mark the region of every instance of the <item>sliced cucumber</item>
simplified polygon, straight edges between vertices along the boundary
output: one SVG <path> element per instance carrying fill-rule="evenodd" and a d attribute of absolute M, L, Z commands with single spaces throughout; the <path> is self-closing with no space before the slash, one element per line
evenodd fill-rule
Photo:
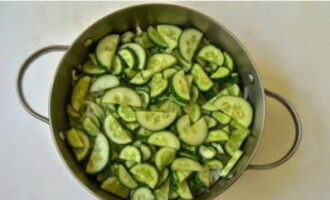
<path fill-rule="evenodd" d="M 120 182 L 128 188 L 133 189 L 137 187 L 138 187 L 138 183 L 134 180 L 126 169 L 123 165 L 119 165 L 118 170 L 118 177 Z"/>
<path fill-rule="evenodd" d="M 230 74 L 230 70 L 228 68 L 224 67 L 219 67 L 211 76 L 212 79 L 218 79 L 223 80 L 227 78 Z"/>
<path fill-rule="evenodd" d="M 174 160 L 176 153 L 176 151 L 174 149 L 166 147 L 162 147 L 161 149 L 157 151 L 155 158 L 155 163 L 158 170 L 161 171 Z"/>
<path fill-rule="evenodd" d="M 162 104 L 160 105 L 159 110 L 165 112 L 172 112 L 176 113 L 176 116 L 180 116 L 182 114 L 182 110 L 181 110 L 180 106 L 179 106 L 176 104 L 168 100 L 166 101 Z"/>
<path fill-rule="evenodd" d="M 187 81 L 183 70 L 181 70 L 174 75 L 171 83 L 173 84 L 171 86 L 174 97 L 178 100 L 178 101 L 183 103 L 184 104 L 188 104 L 190 100 L 190 89 Z"/>
<path fill-rule="evenodd" d="M 98 134 L 102 132 L 100 130 L 100 125 L 98 122 L 97 124 L 98 120 L 97 118 L 93 120 L 90 116 L 88 117 L 89 116 L 85 117 L 83 121 L 82 120 L 82 125 L 84 129 L 89 135 L 94 137 L 98 135 Z"/>
<path fill-rule="evenodd" d="M 165 147 L 169 147 L 176 150 L 180 149 L 180 142 L 177 136 L 175 135 L 169 131 L 161 131 L 159 132 L 153 133 L 148 139 L 148 143 L 153 145 Z"/>
<path fill-rule="evenodd" d="M 183 199 L 193 199 L 192 193 L 191 192 L 189 186 L 186 181 L 184 181 L 178 184 L 177 192 L 179 196 Z"/>
<path fill-rule="evenodd" d="M 190 99 L 194 102 L 196 102 L 198 99 L 199 95 L 199 91 L 197 87 L 193 86 L 192 85 L 190 95 Z"/>
<path fill-rule="evenodd" d="M 226 132 L 222 130 L 213 130 L 211 131 L 210 131 L 207 137 L 205 142 L 223 142 L 228 140 L 229 138 Z"/>
<path fill-rule="evenodd" d="M 154 75 L 149 84 L 150 88 L 150 97 L 156 97 L 163 93 L 166 90 L 168 86 L 168 80 L 163 78 L 163 77 L 162 73 L 158 73 Z"/>
<path fill-rule="evenodd" d="M 144 49 L 140 44 L 134 43 L 130 43 L 123 45 L 122 48 L 128 48 L 132 50 L 132 52 L 133 50 L 136 56 L 137 56 L 138 62 L 137 68 L 140 69 L 144 69 L 146 64 L 146 53 Z"/>
<path fill-rule="evenodd" d="M 220 170 L 220 172 L 223 168 L 223 165 L 221 161 L 214 159 L 212 160 L 210 160 L 206 161 L 206 165 L 208 165 L 211 169 Z"/>
<path fill-rule="evenodd" d="M 226 89 L 229 91 L 230 95 L 235 96 L 240 96 L 241 92 L 240 87 L 236 84 L 234 84 L 230 86 Z"/>
<path fill-rule="evenodd" d="M 181 182 L 186 180 L 192 173 L 194 171 L 176 171 L 175 174 L 176 177 L 178 182 L 181 183 Z"/>
<path fill-rule="evenodd" d="M 238 150 L 237 151 L 233 153 L 232 157 L 222 170 L 221 169 L 220 176 L 222 177 L 226 177 L 228 174 L 232 169 L 238 161 L 242 155 L 243 153 L 242 151 Z"/>
<path fill-rule="evenodd" d="M 128 31 L 124 32 L 122 35 L 121 33 L 120 39 L 122 43 L 128 43 L 132 41 L 135 36 L 135 34 L 131 31 Z"/>
<path fill-rule="evenodd" d="M 139 90 L 137 91 L 141 98 L 142 102 L 142 106 L 143 108 L 147 108 L 148 104 L 149 106 L 150 99 L 149 94 L 145 91 Z"/>
<path fill-rule="evenodd" d="M 232 71 L 233 71 L 234 66 L 234 62 L 230 55 L 228 53 L 224 52 L 224 56 L 225 60 L 224 65 L 229 69 Z"/>
<path fill-rule="evenodd" d="M 151 165 L 144 163 L 141 164 L 137 164 L 133 166 L 130 170 L 136 180 L 144 184 L 148 185 L 148 187 L 154 189 L 158 182 L 158 173 L 156 169 Z"/>
<path fill-rule="evenodd" d="M 98 77 L 92 84 L 89 91 L 93 92 L 97 92 L 101 91 L 118 86 L 119 84 L 119 80 L 116 76 L 112 75 L 105 75 Z"/>
<path fill-rule="evenodd" d="M 205 120 L 207 123 L 209 129 L 215 127 L 217 124 L 216 120 L 214 118 L 207 116 L 203 116 Z"/>
<path fill-rule="evenodd" d="M 157 30 L 160 35 L 164 40 L 167 44 L 168 48 L 172 50 L 178 46 L 178 41 L 180 36 L 182 32 L 182 31 L 179 27 L 172 25 L 158 25 L 157 28 Z"/>
<path fill-rule="evenodd" d="M 138 148 L 134 146 L 130 145 L 128 145 L 124 147 L 121 151 L 119 155 L 119 158 L 123 160 L 132 161 L 137 162 L 135 163 L 140 163 L 142 160 L 142 156 Z"/>
<path fill-rule="evenodd" d="M 120 57 L 125 63 L 128 67 L 128 68 L 132 69 L 139 65 L 137 56 L 134 51 L 129 48 L 121 48 L 118 52 L 118 53 Z"/>
<path fill-rule="evenodd" d="M 161 73 L 163 73 L 163 77 L 166 79 L 168 79 L 172 77 L 178 70 L 175 68 L 170 68 L 165 70 Z"/>
<path fill-rule="evenodd" d="M 149 80 L 149 78 L 144 78 L 142 74 L 142 72 L 140 72 L 136 74 L 130 81 L 130 83 L 137 85 L 142 85 L 148 82 Z"/>
<path fill-rule="evenodd" d="M 78 161 L 81 161 L 85 159 L 89 151 L 90 147 L 90 142 L 87 136 L 82 131 L 76 130 L 76 131 L 78 134 L 83 144 L 83 146 L 79 148 L 73 148 L 73 152 L 75 156 Z"/>
<path fill-rule="evenodd" d="M 99 172 L 107 165 L 109 158 L 110 150 L 110 146 L 108 141 L 104 135 L 102 134 L 98 134 L 96 138 L 94 146 L 87 164 L 86 169 L 86 173 L 90 174 L 94 174 Z"/>
<path fill-rule="evenodd" d="M 75 119 L 80 118 L 80 113 L 74 110 L 70 104 L 68 104 L 67 107 L 66 112 L 67 110 L 67 114 L 70 115 L 68 116 Z"/>
<path fill-rule="evenodd" d="M 139 122 L 141 126 L 152 131 L 157 131 L 165 128 L 172 124 L 173 122 L 176 118 L 176 113 L 172 112 L 163 112 L 145 111 L 137 111 L 136 114 L 137 121 Z"/>
<path fill-rule="evenodd" d="M 105 73 L 106 71 L 105 69 L 100 67 L 95 64 L 90 60 L 88 60 L 83 64 L 82 69 L 82 71 L 87 74 L 92 75 L 99 75 Z"/>
<path fill-rule="evenodd" d="M 216 149 L 219 154 L 221 154 L 225 153 L 225 152 L 221 144 L 214 142 L 210 144 Z"/>
<path fill-rule="evenodd" d="M 231 118 L 227 115 L 223 113 L 218 111 L 214 111 L 213 113 L 212 111 L 212 117 L 216 119 L 217 121 L 223 125 L 224 125 L 228 124 L 231 120 Z"/>
<path fill-rule="evenodd" d="M 110 72 L 114 75 L 120 75 L 122 72 L 124 67 L 123 64 L 124 66 L 122 59 L 118 56 L 116 55 L 114 58 L 114 60 L 110 68 Z"/>
<path fill-rule="evenodd" d="M 131 200 L 154 200 L 156 199 L 154 195 L 150 189 L 146 187 L 140 187 L 134 191 L 132 195 Z"/>
<path fill-rule="evenodd" d="M 105 116 L 104 110 L 97 104 L 92 102 L 88 104 L 88 109 L 90 109 L 90 112 L 94 114 L 92 115 L 95 115 L 99 120 L 103 120 Z"/>
<path fill-rule="evenodd" d="M 211 183 L 211 179 L 212 179 L 210 171 L 210 167 L 208 165 L 204 165 L 203 170 L 197 173 L 197 179 L 207 187 L 210 187 Z"/>
<path fill-rule="evenodd" d="M 207 45 L 200 50 L 198 54 L 198 57 L 210 63 L 212 63 L 218 66 L 219 66 L 223 65 L 224 61 L 224 55 L 223 55 L 221 50 L 216 47 L 212 45 Z"/>
<path fill-rule="evenodd" d="M 110 139 L 113 142 L 119 144 L 126 144 L 131 142 L 132 140 L 132 138 L 130 132 L 122 127 L 122 126 L 117 120 L 117 119 L 110 114 L 105 118 L 104 123 L 104 129 L 107 135 Z"/>
<path fill-rule="evenodd" d="M 155 44 L 157 46 L 161 48 L 166 48 L 168 45 L 166 41 L 164 39 L 159 33 L 153 26 L 149 26 L 147 30 L 147 35 L 151 42 Z"/>
<path fill-rule="evenodd" d="M 189 116 L 192 121 L 195 122 L 199 119 L 201 115 L 201 111 L 199 105 L 197 103 L 191 102 L 191 103 L 184 107 L 184 110 Z"/>
<path fill-rule="evenodd" d="M 152 133 L 153 135 L 153 132 L 149 130 L 144 128 L 145 127 L 140 127 L 136 133 L 138 135 L 143 137 L 147 137 L 151 135 Z"/>
<path fill-rule="evenodd" d="M 137 92 L 130 88 L 124 87 L 115 87 L 117 88 L 113 88 L 106 92 L 102 98 L 102 103 L 107 104 L 115 104 L 128 105 L 136 107 L 140 107 L 142 106 L 142 102 L 140 97 Z"/>
<path fill-rule="evenodd" d="M 142 154 L 143 161 L 149 160 L 150 159 L 152 155 L 152 151 L 148 145 L 142 144 L 141 145 L 139 148 Z"/>
<path fill-rule="evenodd" d="M 203 145 L 199 147 L 199 154 L 205 159 L 210 159 L 214 158 L 216 154 L 216 150 L 212 147 L 203 146 Z"/>
<path fill-rule="evenodd" d="M 83 76 L 78 80 L 74 86 L 72 93 L 71 100 L 71 104 L 72 108 L 76 111 L 79 111 L 83 103 L 90 86 L 91 82 L 91 78 L 88 76 Z"/>
<path fill-rule="evenodd" d="M 203 169 L 203 167 L 198 161 L 188 158 L 179 157 L 174 160 L 171 165 L 171 169 L 174 171 L 202 171 Z"/>
<path fill-rule="evenodd" d="M 176 57 L 180 68 L 184 70 L 185 72 L 189 72 L 191 70 L 192 64 L 192 63 L 187 61 L 183 58 L 182 57 L 178 49 L 176 49 L 173 51 L 173 55 Z"/>
<path fill-rule="evenodd" d="M 205 118 L 200 118 L 195 124 L 191 125 L 189 117 L 189 115 L 184 115 L 177 121 L 176 126 L 178 132 L 181 140 L 187 144 L 196 146 L 202 144 L 206 138 L 207 136 L 208 130 L 208 126 L 204 119 Z"/>
<path fill-rule="evenodd" d="M 202 68 L 199 64 L 194 64 L 191 73 L 192 73 L 194 82 L 200 90 L 205 91 L 209 90 L 214 84 L 211 79 L 210 79 Z"/>
<path fill-rule="evenodd" d="M 229 91 L 226 89 L 223 90 L 218 94 L 207 102 L 202 106 L 203 109 L 209 111 L 217 111 L 218 109 L 214 104 L 214 103 L 219 97 L 229 95 Z"/>
<path fill-rule="evenodd" d="M 231 134 L 230 138 L 228 140 L 225 145 L 225 148 L 227 152 L 229 155 L 233 155 L 240 147 L 246 138 L 248 136 L 249 132 L 241 130 L 234 130 Z"/>
<path fill-rule="evenodd" d="M 165 168 L 161 174 L 160 178 L 159 179 L 158 186 L 162 185 L 162 183 L 166 181 L 167 179 L 168 181 L 169 173 L 169 172 L 168 168 Z"/>
<path fill-rule="evenodd" d="M 200 42 L 203 35 L 201 32 L 195 29 L 185 29 L 181 35 L 181 36 L 179 40 L 179 48 L 181 55 L 185 60 L 189 62 L 191 61 Z"/>
<path fill-rule="evenodd" d="M 155 54 L 150 57 L 149 57 L 147 65 L 147 70 L 145 70 L 142 74 L 144 78 L 149 78 L 153 76 L 154 74 L 162 71 L 175 65 L 177 61 L 177 59 L 173 56 L 169 54 L 163 53 L 158 53 L 160 54 Z"/>
<path fill-rule="evenodd" d="M 101 65 L 105 67 L 106 69 L 110 70 L 116 50 L 120 40 L 120 38 L 118 34 L 113 34 L 105 37 L 99 41 L 96 47 L 96 55 L 97 59 Z"/>
<path fill-rule="evenodd" d="M 168 200 L 169 198 L 170 182 L 168 178 L 156 191 L 155 189 L 155 195 L 157 200 Z"/>
<path fill-rule="evenodd" d="M 235 120 L 239 123 L 246 127 L 249 127 L 252 121 L 253 117 L 253 112 L 252 107 L 249 102 L 248 102 L 244 99 L 239 97 L 229 96 L 225 96 L 218 98 L 214 103 L 215 106 L 226 114 L 233 118 Z"/>
<path fill-rule="evenodd" d="M 136 118 L 134 110 L 130 106 L 126 105 L 119 105 L 118 110 L 117 109 L 118 113 L 118 114 L 124 121 L 129 122 L 135 122 L 136 120 Z"/>
<path fill-rule="evenodd" d="M 102 189 L 109 192 L 122 198 L 128 198 L 129 194 L 129 189 L 122 184 L 118 179 L 117 177 L 110 177 L 104 181 L 101 186 Z"/>
<path fill-rule="evenodd" d="M 80 136 L 79 132 L 81 131 L 78 130 L 73 128 L 67 131 L 67 140 L 70 146 L 74 148 L 80 148 L 84 147 L 84 144 L 81 137 Z"/>

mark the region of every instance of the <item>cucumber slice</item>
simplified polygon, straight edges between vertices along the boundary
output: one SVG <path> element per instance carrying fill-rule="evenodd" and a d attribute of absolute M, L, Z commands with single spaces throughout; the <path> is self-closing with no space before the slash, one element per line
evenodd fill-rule
<path fill-rule="evenodd" d="M 89 151 L 90 146 L 90 142 L 87 136 L 82 131 L 76 130 L 76 133 L 77 131 L 79 137 L 83 144 L 83 147 L 77 148 L 73 148 L 73 152 L 75 156 L 78 161 L 81 161 L 85 159 Z"/>
<path fill-rule="evenodd" d="M 229 155 L 233 155 L 240 147 L 246 138 L 248 136 L 249 132 L 241 130 L 234 130 L 231 134 L 230 138 L 228 140 L 225 145 L 225 148 L 227 152 Z"/>
<path fill-rule="evenodd" d="M 88 60 L 83 64 L 82 69 L 82 71 L 87 74 L 92 75 L 99 75 L 105 73 L 106 71 L 105 69 L 100 67 L 95 64 L 90 60 Z"/>
<path fill-rule="evenodd" d="M 144 69 L 146 64 L 146 53 L 144 49 L 140 44 L 134 43 L 130 43 L 123 45 L 122 48 L 128 48 L 132 50 L 132 52 L 133 50 L 136 56 L 137 56 L 138 62 L 137 68 L 140 69 Z"/>
<path fill-rule="evenodd" d="M 212 111 L 212 117 L 216 119 L 217 121 L 223 125 L 224 125 L 228 124 L 231 120 L 231 118 L 227 115 L 223 113 L 218 111 L 214 111 L 213 113 Z"/>
<path fill-rule="evenodd" d="M 168 45 L 166 41 L 164 39 L 153 26 L 149 26 L 147 30 L 147 35 L 151 42 L 155 44 L 157 46 L 161 48 L 166 48 Z"/>
<path fill-rule="evenodd" d="M 126 146 L 121 150 L 121 151 L 119 155 L 119 158 L 123 160 L 132 161 L 137 162 L 135 163 L 140 163 L 142 159 L 142 156 L 138 148 L 134 146 L 130 145 Z"/>
<path fill-rule="evenodd" d="M 229 91 L 226 89 L 223 90 L 214 97 L 207 102 L 202 106 L 203 109 L 209 111 L 215 111 L 219 109 L 214 105 L 214 103 L 219 97 L 229 95 Z"/>
<path fill-rule="evenodd" d="M 149 57 L 147 65 L 147 70 L 145 70 L 142 74 L 144 78 L 149 78 L 153 76 L 154 74 L 162 71 L 175 65 L 177 61 L 177 59 L 173 56 L 169 54 L 163 53 L 158 53 L 160 54 L 155 54 Z"/>
<path fill-rule="evenodd" d="M 129 189 L 122 184 L 118 179 L 117 177 L 110 177 L 104 181 L 101 185 L 101 187 L 102 189 L 120 197 L 123 198 L 127 199 L 129 195 Z"/>
<path fill-rule="evenodd" d="M 123 165 L 119 165 L 118 170 L 118 177 L 120 182 L 128 188 L 133 189 L 137 187 L 138 187 L 138 183 L 134 180 L 126 169 Z"/>
<path fill-rule="evenodd" d="M 192 171 L 176 171 L 175 174 L 176 177 L 178 182 L 181 183 L 181 182 L 186 180 L 192 173 Z"/>
<path fill-rule="evenodd" d="M 140 107 L 142 106 L 142 102 L 140 97 L 137 92 L 130 88 L 124 87 L 115 87 L 117 88 L 113 88 L 106 92 L 102 98 L 102 103 L 107 104 L 115 104 L 128 105 L 136 107 Z"/>
<path fill-rule="evenodd" d="M 136 112 L 136 117 L 141 126 L 152 131 L 156 131 L 161 130 L 167 127 L 171 124 L 173 123 L 173 122 L 176 118 L 176 113 L 172 112 L 163 112 L 145 111 L 140 111 Z"/>
<path fill-rule="evenodd" d="M 161 184 L 165 181 L 170 179 L 168 179 L 169 176 L 169 172 L 168 168 L 165 168 L 161 174 L 160 178 L 159 179 L 158 186 L 163 185 Z"/>
<path fill-rule="evenodd" d="M 90 86 L 91 80 L 91 78 L 87 76 L 84 76 L 79 79 L 78 80 L 74 86 L 72 93 L 71 100 L 71 104 L 72 108 L 76 111 L 79 111 L 83 103 Z"/>
<path fill-rule="evenodd" d="M 186 181 L 184 181 L 178 184 L 177 192 L 179 196 L 183 199 L 193 199 L 192 193 L 191 192 L 189 186 Z"/>
<path fill-rule="evenodd" d="M 172 163 L 171 165 L 171 169 L 174 171 L 201 171 L 203 170 L 203 166 L 197 161 L 189 158 L 185 158 L 181 157 L 180 158 L 176 158 Z"/>
<path fill-rule="evenodd" d="M 147 108 L 149 104 L 150 100 L 149 94 L 145 91 L 139 90 L 137 91 L 141 98 L 142 102 L 142 106 L 143 108 Z"/>
<path fill-rule="evenodd" d="M 204 165 L 203 170 L 201 171 L 196 174 L 197 178 L 201 183 L 207 187 L 210 187 L 211 183 L 211 179 L 212 179 L 210 171 L 210 167 L 208 165 Z"/>
<path fill-rule="evenodd" d="M 172 88 L 172 93 L 176 99 L 184 104 L 188 104 L 190 100 L 190 88 L 187 81 L 183 70 L 182 70 L 178 72 L 173 76 L 171 88 Z"/>
<path fill-rule="evenodd" d="M 167 44 L 168 48 L 171 50 L 177 47 L 178 45 L 178 41 L 180 36 L 182 32 L 182 31 L 179 27 L 172 25 L 158 25 L 157 28 L 157 30 L 160 35 L 164 40 Z"/>
<path fill-rule="evenodd" d="M 156 73 L 152 79 L 149 84 L 150 88 L 150 97 L 156 97 L 160 95 L 167 89 L 168 85 L 168 80 L 163 78 L 163 77 L 162 73 Z"/>
<path fill-rule="evenodd" d="M 138 133 L 136 134 L 143 137 L 147 137 L 151 135 L 152 133 L 153 135 L 153 132 L 149 130 L 144 128 L 145 127 L 140 127 L 136 133 Z"/>
<path fill-rule="evenodd" d="M 170 183 L 169 179 L 168 179 L 156 190 L 155 191 L 155 195 L 157 200 L 167 200 L 169 199 Z"/>
<path fill-rule="evenodd" d="M 103 110 L 98 104 L 91 102 L 88 104 L 88 108 L 93 115 L 95 115 L 99 120 L 103 120 L 105 116 L 105 114 Z"/>
<path fill-rule="evenodd" d="M 146 187 L 140 187 L 133 192 L 131 200 L 154 200 L 156 199 L 154 195 L 150 189 Z"/>
<path fill-rule="evenodd" d="M 98 66 L 99 64 L 99 63 L 95 54 L 93 53 L 89 53 L 88 56 L 90 60 L 94 65 Z"/>
<path fill-rule="evenodd" d="M 186 61 L 191 62 L 191 61 L 200 42 L 203 35 L 201 32 L 195 29 L 185 29 L 181 35 L 180 39 L 179 40 L 179 48 L 181 55 Z"/>
<path fill-rule="evenodd" d="M 207 124 L 209 129 L 215 127 L 217 124 L 216 120 L 214 118 L 207 116 L 203 116 Z"/>
<path fill-rule="evenodd" d="M 134 131 L 140 127 L 140 124 L 136 122 L 126 122 L 125 125 L 125 127 L 131 131 Z"/>
<path fill-rule="evenodd" d="M 239 123 L 246 127 L 249 127 L 252 121 L 253 117 L 253 111 L 252 107 L 249 102 L 248 102 L 244 99 L 239 97 L 229 96 L 225 96 L 218 98 L 214 103 L 215 106 L 226 114 L 233 118 L 235 120 Z"/>
<path fill-rule="evenodd" d="M 98 134 L 96 138 L 94 146 L 87 164 L 86 169 L 86 173 L 90 174 L 94 174 L 99 172 L 107 165 L 109 158 L 110 150 L 110 146 L 108 141 L 104 135 L 102 134 Z"/>
<path fill-rule="evenodd" d="M 176 191 L 176 187 L 175 189 L 174 186 L 170 186 L 169 200 L 170 199 L 177 199 L 178 197 L 178 195 Z"/>
<path fill-rule="evenodd" d="M 83 143 L 82 139 L 79 134 L 79 130 L 77 130 L 73 128 L 67 131 L 67 140 L 69 145 L 74 148 L 80 148 L 84 147 L 84 143 Z"/>
<path fill-rule="evenodd" d="M 216 47 L 212 45 L 208 45 L 204 47 L 203 47 L 199 52 L 197 56 L 202 59 L 210 63 L 212 63 L 218 66 L 219 66 L 223 65 L 224 61 L 224 55 L 223 55 L 221 50 Z"/>
<path fill-rule="evenodd" d="M 106 69 L 110 70 L 116 50 L 119 43 L 120 38 L 118 34 L 113 34 L 105 37 L 99 41 L 96 47 L 96 51 L 95 49 L 97 59 L 101 65 L 105 67 Z"/>
<path fill-rule="evenodd" d="M 230 70 L 228 68 L 224 67 L 219 67 L 211 76 L 212 79 L 216 79 L 225 80 L 230 74 Z"/>
<path fill-rule="evenodd" d="M 163 73 L 163 77 L 166 79 L 168 79 L 172 77 L 178 70 L 175 68 L 170 68 L 165 70 L 161 73 Z"/>
<path fill-rule="evenodd" d="M 202 144 L 206 138 L 207 136 L 208 130 L 208 126 L 204 119 L 205 118 L 200 118 L 195 124 L 191 125 L 189 117 L 189 115 L 184 115 L 177 121 L 176 126 L 178 132 L 181 140 L 187 144 L 196 146 Z"/>
<path fill-rule="evenodd" d="M 165 147 L 169 147 L 176 150 L 180 149 L 180 142 L 177 136 L 176 136 L 172 133 L 169 131 L 162 131 L 154 133 L 148 138 L 148 143 L 153 145 Z"/>
<path fill-rule="evenodd" d="M 110 68 L 110 70 L 111 74 L 116 75 L 120 75 L 122 73 L 123 69 L 124 68 L 122 59 L 120 57 L 116 55 L 114 58 L 114 60 Z"/>
<path fill-rule="evenodd" d="M 228 140 L 229 138 L 226 132 L 222 130 L 213 130 L 211 131 L 210 131 L 207 137 L 205 142 L 207 143 L 210 142 L 223 142 Z"/>
<path fill-rule="evenodd" d="M 229 135 L 230 135 L 230 129 L 228 125 L 227 125 L 221 129 L 224 131 Z"/>
<path fill-rule="evenodd" d="M 137 56 L 134 51 L 129 48 L 121 48 L 118 52 L 118 53 L 120 57 L 130 69 L 132 69 L 139 65 L 137 58 Z"/>
<path fill-rule="evenodd" d="M 197 87 L 193 86 L 192 85 L 190 95 L 190 99 L 194 102 L 196 102 L 199 96 L 199 91 Z"/>
<path fill-rule="evenodd" d="M 126 144 L 131 142 L 132 140 L 132 138 L 130 132 L 122 127 L 122 126 L 117 120 L 117 119 L 110 114 L 105 118 L 104 123 L 104 129 L 107 135 L 110 139 L 113 142 L 119 144 Z"/>
<path fill-rule="evenodd" d="M 215 143 L 215 142 L 210 144 L 216 149 L 219 154 L 221 154 L 225 153 L 225 152 L 221 144 L 217 143 Z"/>
<path fill-rule="evenodd" d="M 224 54 L 223 52 L 225 60 L 224 65 L 229 69 L 231 70 L 229 71 L 233 71 L 234 66 L 234 62 L 230 55 L 228 53 L 224 52 Z"/>
<path fill-rule="evenodd" d="M 162 104 L 161 105 L 159 109 L 161 111 L 165 112 L 169 112 L 173 113 L 172 112 L 176 113 L 176 116 L 181 116 L 182 112 L 181 107 L 176 104 L 168 100 L 169 101 L 166 101 Z"/>
<path fill-rule="evenodd" d="M 240 96 L 241 92 L 240 87 L 236 84 L 234 84 L 230 86 L 226 89 L 229 91 L 230 95 L 235 96 Z"/>
<path fill-rule="evenodd" d="M 182 157 L 185 157 L 193 159 L 198 161 L 199 160 L 201 159 L 199 155 L 194 152 L 185 150 L 182 150 L 178 152 L 178 155 Z"/>
<path fill-rule="evenodd" d="M 112 75 L 105 75 L 98 77 L 92 84 L 89 91 L 93 92 L 97 92 L 101 91 L 118 86 L 119 84 L 119 80 L 116 76 Z"/>
<path fill-rule="evenodd" d="M 238 161 L 239 160 L 243 153 L 242 151 L 238 150 L 237 151 L 233 153 L 232 157 L 222 170 L 221 169 L 220 176 L 222 177 L 226 177 Z"/>
<path fill-rule="evenodd" d="M 199 119 L 201 115 L 201 111 L 199 105 L 196 103 L 192 102 L 183 108 L 184 110 L 189 116 L 192 121 L 195 122 Z"/>
<path fill-rule="evenodd" d="M 130 168 L 136 164 L 134 161 L 132 161 L 126 160 L 125 162 L 125 166 L 128 168 Z"/>
<path fill-rule="evenodd" d="M 130 81 L 130 83 L 137 85 L 142 85 L 148 82 L 149 80 L 149 78 L 144 78 L 141 72 L 137 73 Z"/>
<path fill-rule="evenodd" d="M 132 41 L 135 36 L 135 34 L 131 31 L 128 31 L 124 32 L 122 35 L 121 33 L 120 39 L 122 43 L 128 43 Z"/>
<path fill-rule="evenodd" d="M 152 154 L 152 152 L 149 146 L 144 144 L 141 144 L 141 146 L 139 148 L 142 154 L 143 161 L 149 160 L 151 158 Z"/>
<path fill-rule="evenodd" d="M 206 165 L 207 165 L 212 169 L 221 171 L 223 169 L 223 165 L 221 161 L 214 159 L 212 160 L 210 160 L 206 161 Z"/>
<path fill-rule="evenodd" d="M 137 164 L 133 166 L 130 170 L 136 180 L 144 184 L 148 185 L 148 187 L 154 189 L 158 182 L 158 173 L 156 169 L 151 165 L 143 163 L 141 164 Z"/>
<path fill-rule="evenodd" d="M 135 122 L 136 120 L 136 118 L 134 110 L 130 106 L 126 105 L 119 105 L 118 110 L 117 109 L 118 114 L 124 121 L 129 122 Z"/>
<path fill-rule="evenodd" d="M 67 110 L 67 114 L 70 115 L 68 116 L 75 119 L 80 118 L 80 113 L 74 110 L 70 104 L 68 104 L 67 107 L 66 112 Z"/>
<path fill-rule="evenodd" d="M 158 170 L 161 171 L 174 160 L 176 153 L 176 151 L 174 149 L 166 147 L 162 147 L 161 149 L 157 151 L 155 158 L 155 163 Z"/>
<path fill-rule="evenodd" d="M 84 129 L 89 135 L 94 137 L 98 135 L 100 132 L 101 134 L 99 127 L 100 129 L 100 124 L 98 124 L 100 123 L 95 123 L 95 119 L 96 119 L 97 122 L 98 122 L 98 119 L 96 118 L 95 117 L 94 121 L 91 117 L 87 116 L 87 118 L 86 116 L 82 122 L 82 125 Z"/>
<path fill-rule="evenodd" d="M 176 57 L 180 68 L 182 68 L 185 72 L 189 72 L 192 66 L 192 63 L 187 61 L 183 58 L 182 57 L 178 49 L 174 50 L 172 54 Z"/>
<path fill-rule="evenodd" d="M 152 43 L 147 35 L 148 34 L 144 32 L 141 36 L 134 38 L 134 42 L 138 43 L 139 44 L 145 48 L 145 49 L 149 49 L 154 47 L 154 44 Z"/>
<path fill-rule="evenodd" d="M 199 154 L 205 159 L 210 159 L 214 158 L 216 154 L 216 150 L 212 147 L 202 146 L 204 145 L 200 146 L 199 147 Z"/>
<path fill-rule="evenodd" d="M 194 82 L 200 90 L 205 91 L 209 90 L 214 84 L 211 79 L 210 79 L 202 68 L 199 64 L 194 64 L 191 72 L 193 77 Z"/>

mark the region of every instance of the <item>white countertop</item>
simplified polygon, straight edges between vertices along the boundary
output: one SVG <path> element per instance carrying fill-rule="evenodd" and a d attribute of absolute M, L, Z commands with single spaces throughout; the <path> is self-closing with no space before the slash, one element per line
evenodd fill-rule
<path fill-rule="evenodd" d="M 237 2 L 181 2 L 180 4 L 196 9 L 217 19 L 235 34 L 248 49 L 255 61 L 262 76 L 265 87 L 284 95 L 295 105 L 301 117 L 304 133 L 300 149 L 294 157 L 285 164 L 275 169 L 262 171 L 246 171 L 239 180 L 217 199 L 236 200 L 240 199 L 251 200 L 307 200 L 311 199 L 326 200 L 330 194 L 330 130 L 329 126 L 330 72 L 329 60 L 330 56 L 330 3 L 280 2 L 241 3 Z M 0 199 L 13 200 L 55 200 L 96 199 L 93 195 L 86 191 L 68 172 L 57 153 L 48 126 L 27 114 L 18 101 L 15 89 L 15 81 L 18 69 L 23 60 L 36 49 L 52 44 L 69 44 L 89 25 L 103 16 L 128 5 L 138 3 L 121 2 L 51 3 L 33 2 L 8 3 L 0 2 L 0 96 Z M 279 104 L 268 98 L 266 129 L 262 143 L 255 158 L 255 162 L 264 163 L 277 159 L 289 149 L 293 136 L 293 126 L 289 116 Z M 24 83 L 29 102 L 39 111 L 46 114 L 49 88 L 55 68 L 62 54 L 59 53 L 45 56 L 34 64 L 28 72 Z"/>

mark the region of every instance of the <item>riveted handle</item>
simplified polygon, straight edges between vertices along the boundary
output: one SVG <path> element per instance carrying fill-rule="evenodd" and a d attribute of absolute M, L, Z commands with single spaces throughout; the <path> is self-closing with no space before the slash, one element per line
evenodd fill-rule
<path fill-rule="evenodd" d="M 27 101 L 25 95 L 23 91 L 23 79 L 26 71 L 31 64 L 38 58 L 45 54 L 47 54 L 51 52 L 62 51 L 66 51 L 69 47 L 70 46 L 62 45 L 51 45 L 38 50 L 32 54 L 24 61 L 19 70 L 16 84 L 17 88 L 17 92 L 20 102 L 27 112 L 29 113 L 36 118 L 48 124 L 49 124 L 49 119 L 41 114 L 40 114 L 33 109 Z"/>
<path fill-rule="evenodd" d="M 295 128 L 295 138 L 293 144 L 290 149 L 283 157 L 276 161 L 268 164 L 255 164 L 249 165 L 247 169 L 269 169 L 277 167 L 283 164 L 287 161 L 294 155 L 298 148 L 299 147 L 302 136 L 302 128 L 300 119 L 295 109 L 291 103 L 285 98 L 269 90 L 265 89 L 265 91 L 266 95 L 278 101 L 287 109 L 291 116 L 293 120 Z"/>

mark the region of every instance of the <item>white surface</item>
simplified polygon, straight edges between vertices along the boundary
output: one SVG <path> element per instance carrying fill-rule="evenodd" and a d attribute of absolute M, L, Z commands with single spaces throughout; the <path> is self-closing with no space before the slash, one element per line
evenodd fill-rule
<path fill-rule="evenodd" d="M 255 60 L 264 82 L 265 86 L 287 97 L 296 107 L 302 119 L 304 134 L 301 146 L 296 155 L 286 164 L 273 170 L 263 171 L 248 171 L 229 189 L 218 199 L 234 200 L 238 199 L 253 200 L 306 200 L 313 199 L 324 200 L 329 199 L 330 180 L 329 159 L 330 150 L 329 105 L 330 92 L 329 63 L 330 41 L 330 3 L 309 3 L 295 2 L 263 3 L 215 2 L 211 3 L 181 2 L 181 4 L 197 9 L 219 20 L 237 36 L 249 50 Z M 88 192 L 69 174 L 56 151 L 48 126 L 32 117 L 18 104 L 15 88 L 15 80 L 19 66 L 29 54 L 41 47 L 52 44 L 69 44 L 88 26 L 101 17 L 113 11 L 133 3 L 124 2 L 120 3 L 108 2 L 82 3 L 6 3 L 0 2 L 0 95 L 0 199 L 13 200 L 49 200 L 96 199 Z M 288 115 L 282 107 L 272 101 L 268 101 L 265 136 L 254 162 L 265 162 L 274 160 L 285 153 L 292 141 L 292 125 Z M 40 112 L 47 113 L 48 91 L 54 71 L 61 54 L 54 54 L 41 58 L 28 72 L 25 81 L 27 95 L 32 105 Z"/>

